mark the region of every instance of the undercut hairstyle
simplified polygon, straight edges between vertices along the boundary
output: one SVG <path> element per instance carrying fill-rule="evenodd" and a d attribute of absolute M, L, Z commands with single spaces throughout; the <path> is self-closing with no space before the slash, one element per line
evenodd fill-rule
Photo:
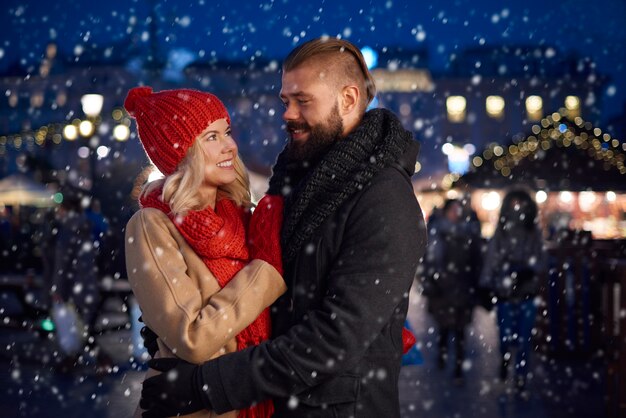
<path fill-rule="evenodd" d="M 198 191 L 204 179 L 206 161 L 207 160 L 197 137 L 174 173 L 162 179 L 156 180 L 147 184 L 142 191 L 142 196 L 163 185 L 161 199 L 169 205 L 174 216 L 185 216 L 189 210 L 201 210 L 207 207 L 207 202 L 203 201 Z M 248 173 L 240 157 L 236 155 L 233 161 L 236 176 L 236 180 L 229 184 L 218 187 L 216 200 L 230 199 L 238 206 L 246 208 L 251 207 L 251 199 Z"/>
<path fill-rule="evenodd" d="M 363 113 L 376 94 L 376 89 L 374 80 L 368 69 L 362 54 L 356 46 L 346 40 L 327 37 L 321 37 L 306 42 L 294 49 L 283 62 L 283 72 L 288 72 L 306 64 L 315 66 L 328 77 L 328 81 L 339 89 L 349 85 L 356 85 L 361 93 L 360 98 L 360 107 Z"/>

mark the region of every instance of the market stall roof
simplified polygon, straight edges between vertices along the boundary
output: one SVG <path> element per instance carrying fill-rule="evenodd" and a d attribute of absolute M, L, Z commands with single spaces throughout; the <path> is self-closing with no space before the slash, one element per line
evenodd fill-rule
<path fill-rule="evenodd" d="M 50 190 L 46 186 L 31 179 L 21 174 L 14 174 L 0 180 L 0 204 L 8 206 L 25 206 L 48 207 L 56 205 L 52 198 L 54 191 Z"/>
<path fill-rule="evenodd" d="M 484 151 L 473 158 L 470 171 L 453 183 L 453 188 L 492 188 L 499 189 L 519 185 L 550 191 L 626 191 L 626 168 L 624 164 L 626 157 L 626 143 L 612 137 L 598 128 L 578 117 L 569 118 L 566 110 L 562 110 L 543 119 L 531 128 L 529 133 L 506 144 L 490 144 Z"/>

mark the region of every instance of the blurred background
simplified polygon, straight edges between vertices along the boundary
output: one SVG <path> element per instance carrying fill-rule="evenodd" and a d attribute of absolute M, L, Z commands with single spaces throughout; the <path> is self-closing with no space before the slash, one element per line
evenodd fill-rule
<path fill-rule="evenodd" d="M 9 406 L 10 416 L 74 416 L 91 410 L 97 417 L 133 413 L 146 357 L 137 334 L 137 308 L 127 283 L 123 253 L 125 224 L 137 208 L 136 199 L 145 181 L 156 174 L 143 153 L 133 124 L 122 106 L 129 88 L 149 84 L 156 90 L 185 87 L 210 91 L 222 99 L 229 109 L 239 150 L 250 171 L 255 201 L 264 193 L 275 157 L 285 144 L 279 93 L 281 61 L 300 42 L 322 35 L 346 38 L 361 48 L 379 89 L 372 106 L 392 109 L 422 145 L 412 183 L 427 220 L 450 199 L 458 199 L 476 217 L 482 258 L 496 229 L 504 195 L 513 187 L 524 187 L 536 203 L 548 259 L 536 301 L 538 312 L 532 336 L 537 368 L 530 397 L 521 401 L 498 375 L 496 313 L 476 305 L 467 329 L 466 384 L 456 385 L 436 368 L 436 332 L 422 293 L 423 270 L 417 273 L 408 320 L 416 335 L 421 358 L 405 368 L 401 380 L 403 416 L 614 416 L 626 413 L 626 251 L 626 3 L 618 0 L 493 2 L 483 0 L 298 2 L 288 0 L 235 2 L 131 0 L 57 2 L 8 0 L 0 13 L 0 193 L 0 356 L 2 367 L 0 404 Z M 74 246 L 93 255 L 71 281 L 73 288 L 94 286 L 99 300 L 91 322 L 93 346 L 99 347 L 93 361 L 64 369 L 50 297 L 55 262 Z M 68 226 L 66 210 L 80 214 L 79 221 Z"/>

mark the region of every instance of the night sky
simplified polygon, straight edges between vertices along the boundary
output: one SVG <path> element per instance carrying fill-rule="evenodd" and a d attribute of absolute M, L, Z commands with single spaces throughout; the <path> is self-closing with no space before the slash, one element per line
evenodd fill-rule
<path fill-rule="evenodd" d="M 381 47 L 428 48 L 431 68 L 436 71 L 444 71 L 451 55 L 467 47 L 504 44 L 549 45 L 563 52 L 574 52 L 595 62 L 598 72 L 608 74 L 611 78 L 605 92 L 604 118 L 620 112 L 626 97 L 626 2 L 619 0 L 580 0 L 560 1 L 530 0 L 512 2 L 476 0 L 386 1 L 295 1 L 289 0 L 267 1 L 157 1 L 139 0 L 73 1 L 24 1 L 4 0 L 0 21 L 4 29 L 0 35 L 0 71 L 19 61 L 26 66 L 39 60 L 48 42 L 56 41 L 64 55 L 79 56 L 88 48 L 103 48 L 111 44 L 127 42 L 132 38 L 149 45 L 148 19 L 152 3 L 156 4 L 159 52 L 165 57 L 172 48 L 185 48 L 197 59 L 248 60 L 252 57 L 267 59 L 281 59 L 302 40 L 322 35 L 341 36 L 361 46 Z"/>

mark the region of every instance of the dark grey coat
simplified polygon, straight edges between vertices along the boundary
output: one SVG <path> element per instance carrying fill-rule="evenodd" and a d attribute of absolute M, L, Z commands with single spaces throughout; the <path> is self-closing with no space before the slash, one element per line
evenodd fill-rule
<path fill-rule="evenodd" d="M 429 241 L 424 261 L 423 295 L 427 297 L 429 311 L 439 327 L 444 328 L 462 329 L 471 322 L 473 308 L 475 301 L 475 289 L 477 284 L 478 268 L 478 261 L 474 259 L 480 250 L 480 236 L 475 224 L 464 219 L 455 224 L 442 216 L 432 218 L 428 225 Z"/>

